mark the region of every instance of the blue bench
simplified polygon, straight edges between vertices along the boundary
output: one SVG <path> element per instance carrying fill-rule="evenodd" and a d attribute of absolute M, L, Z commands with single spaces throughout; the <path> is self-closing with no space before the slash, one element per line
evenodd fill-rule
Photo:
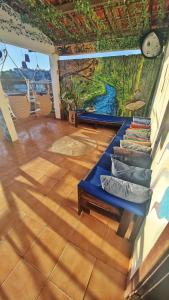
<path fill-rule="evenodd" d="M 131 118 L 120 117 L 107 115 L 93 113 L 81 112 L 81 111 L 79 112 L 77 111 L 75 119 L 75 126 L 78 126 L 78 124 L 83 122 L 84 123 L 90 123 L 95 125 L 99 125 L 112 126 L 118 125 L 118 126 L 123 124 L 123 122 L 131 122 Z"/>
<path fill-rule="evenodd" d="M 135 239 L 135 237 L 139 229 L 144 218 L 148 212 L 149 208 L 149 201 L 142 204 L 133 203 L 109 194 L 102 189 L 100 179 L 100 175 L 111 175 L 111 156 L 114 146 L 120 146 L 120 140 L 122 139 L 126 129 L 130 126 L 131 118 L 126 118 L 116 117 L 111 117 L 111 122 L 113 118 L 114 118 L 115 122 L 121 126 L 116 135 L 112 140 L 107 148 L 99 160 L 90 172 L 85 179 L 81 180 L 78 185 L 78 211 L 79 215 L 83 211 L 90 214 L 90 209 L 95 209 L 109 216 L 116 214 L 116 218 L 119 222 L 117 234 L 124 237 L 127 231 L 131 221 L 134 219 L 135 222 L 130 237 L 131 240 Z M 104 118 L 109 117 L 108 119 L 110 120 L 110 116 L 104 116 Z"/>

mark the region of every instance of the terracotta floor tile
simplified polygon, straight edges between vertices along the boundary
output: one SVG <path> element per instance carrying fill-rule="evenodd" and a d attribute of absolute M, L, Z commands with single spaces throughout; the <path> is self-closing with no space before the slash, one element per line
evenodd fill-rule
<path fill-rule="evenodd" d="M 78 207 L 77 203 L 78 205 L 77 198 L 77 191 L 78 190 L 74 189 L 73 190 L 69 195 L 65 197 L 57 195 L 59 194 L 53 190 L 52 190 L 48 193 L 48 197 L 54 200 L 55 198 L 55 201 L 59 204 L 57 205 L 65 206 L 71 209 L 72 209 L 77 212 Z"/>
<path fill-rule="evenodd" d="M 5 192 L 3 187 L 1 187 L 1 182 L 0 184 L 0 210 L 6 206 L 8 205 Z"/>
<path fill-rule="evenodd" d="M 129 268 L 129 260 L 131 249 L 130 244 L 128 240 L 120 237 L 117 235 L 115 231 L 110 228 L 109 229 L 106 235 L 103 243 L 101 246 L 101 251 L 99 259 L 100 259 L 105 263 L 122 272 L 123 273 L 127 273 Z"/>
<path fill-rule="evenodd" d="M 16 195 L 16 192 L 11 192 L 13 193 L 13 197 L 18 210 L 24 212 L 38 222 L 45 224 L 50 220 L 55 218 L 55 214 L 57 210 L 62 202 L 61 196 L 50 194 L 50 196 L 46 196 L 44 195 L 36 189 L 28 189 L 23 193 L 18 191 Z"/>
<path fill-rule="evenodd" d="M 71 170 L 68 172 L 73 175 L 78 181 L 78 182 L 81 181 L 84 176 L 85 175 L 83 175 L 80 173 L 76 172 L 76 169 L 75 171 Z"/>
<path fill-rule="evenodd" d="M 84 159 L 84 156 L 81 157 L 69 158 L 69 162 L 72 162 L 73 167 L 74 165 L 78 165 L 78 166 L 83 168 L 83 167 L 88 169 L 92 167 L 93 164 L 91 163 L 90 159 Z M 89 154 L 87 155 L 88 157 L 89 158 L 91 154 L 91 152 L 89 156 Z"/>
<path fill-rule="evenodd" d="M 46 279 L 43 275 L 31 266 L 23 261 L 24 260 L 21 260 L 10 274 L 6 281 L 5 281 L 1 287 L 0 293 L 1 299 L 16 300 L 22 299 L 27 300 L 32 300 L 36 299 L 40 292 L 43 286 Z M 5 294 L 6 298 L 4 296 Z"/>
<path fill-rule="evenodd" d="M 45 275 L 48 276 L 56 264 L 66 244 L 66 240 L 65 240 L 59 235 L 54 231 L 47 227 L 46 227 L 39 236 L 35 243 L 32 246 L 28 251 L 25 256 L 25 259 L 34 266 Z"/>
<path fill-rule="evenodd" d="M 25 170 L 21 169 L 25 175 L 29 176 L 32 180 L 34 180 L 38 182 L 38 181 L 42 176 L 46 174 L 45 170 L 38 171 L 37 172 L 36 167 L 32 167 L 31 169 Z"/>
<path fill-rule="evenodd" d="M 65 175 L 69 173 L 69 171 L 67 169 L 63 168 L 60 166 L 61 167 L 57 167 L 59 168 L 57 172 L 56 171 L 54 172 L 49 172 L 48 175 L 49 176 L 52 178 L 54 178 L 58 180 L 60 180 L 65 176 L 67 176 Z"/>
<path fill-rule="evenodd" d="M 44 175 L 43 176 L 39 178 L 38 183 L 38 190 L 45 195 L 47 195 L 50 190 L 55 186 L 58 181 L 54 178 Z"/>
<path fill-rule="evenodd" d="M 4 240 L 1 240 L 0 243 L 0 286 L 2 283 L 6 278 L 15 266 L 19 260 L 20 259 L 19 255 L 15 252 L 15 250 L 12 246 L 11 244 Z"/>
<path fill-rule="evenodd" d="M 124 289 L 125 291 L 126 278 L 122 273 L 118 272 L 112 268 L 105 264 L 97 260 L 92 273 L 88 287 L 85 295 L 84 300 L 120 300 L 124 299 L 123 297 Z"/>
<path fill-rule="evenodd" d="M 72 234 L 76 228 L 81 218 L 78 215 L 73 209 L 68 208 L 65 206 L 60 206 L 60 208 L 58 210 L 54 219 L 49 220 L 48 225 L 60 235 L 64 238 L 68 240 L 70 239 Z"/>
<path fill-rule="evenodd" d="M 72 208 L 77 212 L 78 208 L 78 195 L 77 188 L 72 189 L 74 190 L 67 196 L 68 197 L 62 198 L 62 203 L 66 206 Z"/>
<path fill-rule="evenodd" d="M 23 176 L 26 174 L 22 174 L 22 171 L 21 174 L 17 175 L 15 178 L 15 182 L 16 182 L 21 185 L 22 184 L 27 186 L 28 187 L 34 187 L 35 185 L 35 184 L 34 180 L 30 180 L 32 179 L 26 176 Z"/>
<path fill-rule="evenodd" d="M 35 195 L 31 194 L 30 191 L 27 191 L 25 195 L 17 193 L 16 195 L 16 193 L 12 191 L 13 198 L 18 211 L 19 211 L 20 214 L 24 213 L 29 216 L 36 221 L 44 225 L 46 224 L 46 218 L 43 217 L 45 216 L 41 213 L 41 209 L 42 205 L 38 199 L 37 199 Z M 45 207 L 43 204 L 43 208 L 44 214 L 46 214 Z M 40 203 L 41 204 L 41 208 L 40 205 Z"/>
<path fill-rule="evenodd" d="M 22 209 L 28 207 L 32 208 L 32 207 L 35 203 L 36 205 L 37 199 L 31 196 L 29 191 L 32 190 L 32 187 L 31 184 L 23 183 L 24 182 L 19 182 L 16 180 L 10 187 L 8 190 L 9 196 L 10 197 L 12 198 L 12 204 L 15 204 L 17 209 L 20 210 L 24 210 Z M 33 187 L 33 189 L 38 190 L 35 187 Z M 34 186 L 34 184 L 32 185 Z"/>
<path fill-rule="evenodd" d="M 60 181 L 59 179 L 59 183 L 62 184 L 63 182 L 63 184 L 72 186 L 73 188 L 77 187 L 77 185 L 79 181 L 79 180 L 73 173 L 69 172 L 65 174 L 61 179 Z"/>
<path fill-rule="evenodd" d="M 92 216 L 98 220 L 99 221 L 105 224 L 106 226 L 109 222 L 111 220 L 107 217 L 95 211 L 91 211 L 90 214 Z"/>
<path fill-rule="evenodd" d="M 50 161 L 57 166 L 64 160 L 64 156 L 54 153 L 50 152 L 48 149 L 46 150 L 42 153 L 41 152 L 41 157 L 43 157 L 45 159 Z M 52 140 L 50 143 L 50 147 L 52 142 Z"/>
<path fill-rule="evenodd" d="M 69 161 L 69 159 L 65 157 L 64 160 L 59 163 L 59 166 L 64 169 L 67 170 L 69 170 L 69 172 L 72 168 L 72 164 L 73 166 L 72 161 Z"/>
<path fill-rule="evenodd" d="M 41 193 L 40 192 L 35 190 L 36 191 L 31 190 L 30 189 L 29 194 L 37 199 L 37 205 L 43 205 L 49 209 L 53 212 L 55 213 L 63 202 L 62 203 L 63 198 L 59 196 L 58 195 L 53 193 L 53 191 L 49 192 L 48 195 L 45 195 Z"/>
<path fill-rule="evenodd" d="M 86 175 L 87 175 L 88 171 L 89 173 L 90 168 L 88 167 L 89 168 L 78 165 L 80 164 L 75 164 L 71 167 L 71 171 L 76 174 L 76 173 L 81 175 L 82 177 Z"/>
<path fill-rule="evenodd" d="M 92 255 L 96 257 L 100 257 L 100 249 L 104 238 L 107 231 L 107 226 L 103 223 L 101 222 L 89 215 L 84 214 L 81 219 L 81 220 L 76 229 L 71 237 L 71 239 L 72 243 L 76 244 L 76 245 L 92 254 Z"/>
<path fill-rule="evenodd" d="M 84 293 L 90 277 L 93 267 L 95 260 L 96 259 L 89 254 L 70 244 L 69 243 L 64 250 L 56 266 L 49 279 L 67 294 L 75 300 L 79 300 L 83 299 Z"/>
<path fill-rule="evenodd" d="M 119 222 L 118 221 L 109 219 L 108 225 L 109 227 L 110 228 L 116 232 L 117 232 L 119 224 Z"/>
<path fill-rule="evenodd" d="M 6 177 L 5 175 L 1 181 L 2 184 L 4 188 L 7 188 L 14 182 L 16 174 L 15 171 L 13 176 L 11 173 L 9 177 L 9 174 L 7 174 Z"/>
<path fill-rule="evenodd" d="M 70 195 L 74 189 L 75 188 L 71 185 L 63 183 L 65 182 L 61 180 L 55 184 L 51 191 L 52 191 L 59 196 L 64 197 L 66 197 Z"/>
<path fill-rule="evenodd" d="M 2 238 L 13 226 L 13 224 L 19 220 L 20 216 L 17 211 L 16 211 L 11 207 L 6 207 L 0 210 L 0 238 Z"/>
<path fill-rule="evenodd" d="M 38 171 L 42 172 L 43 168 L 43 167 L 45 164 L 46 160 L 39 156 L 40 157 L 37 157 L 31 160 L 23 165 L 22 165 L 21 169 L 24 171 L 30 170 L 34 170 L 33 169 L 38 172 Z"/>
<path fill-rule="evenodd" d="M 117 229 L 118 223 L 110 220 L 92 211 L 90 216 L 83 213 L 80 217 L 77 213 L 77 184 L 90 170 L 102 154 L 106 146 L 111 140 L 115 132 L 111 129 L 100 127 L 96 129 L 89 125 L 81 125 L 77 128 L 69 125 L 67 121 L 61 121 L 49 118 L 31 118 L 15 123 L 19 137 L 19 142 L 12 144 L 5 141 L 0 141 L 0 232 L 2 239 L 0 243 L 0 257 L 3 261 L 0 267 L 0 282 L 3 282 L 0 297 L 4 300 L 43 300 L 61 300 L 82 300 L 88 287 L 85 299 L 104 299 L 112 300 L 112 295 L 115 300 L 121 299 L 124 279 L 126 275 L 129 254 L 129 246 L 125 239 L 117 238 L 113 229 Z M 51 145 L 58 139 L 71 134 L 79 135 L 83 134 L 96 141 L 98 147 L 91 152 L 79 157 L 69 157 L 50 152 Z M 100 260 L 96 265 L 92 274 L 94 262 L 96 258 Z M 47 280 L 45 275 L 49 275 L 53 281 Z M 24 260 L 18 256 L 23 256 Z"/>
<path fill-rule="evenodd" d="M 26 251 L 30 248 L 33 242 L 37 237 L 44 227 L 45 225 L 39 223 L 28 216 L 23 217 L 25 218 L 21 218 L 16 221 L 12 227 L 5 236 L 5 239 L 12 245 L 16 252 L 20 254 L 20 255 L 24 255 Z"/>
<path fill-rule="evenodd" d="M 55 285 L 52 282 L 48 281 L 47 283 L 40 294 L 40 295 L 37 300 L 74 300 L 71 298 L 62 291 Z"/>

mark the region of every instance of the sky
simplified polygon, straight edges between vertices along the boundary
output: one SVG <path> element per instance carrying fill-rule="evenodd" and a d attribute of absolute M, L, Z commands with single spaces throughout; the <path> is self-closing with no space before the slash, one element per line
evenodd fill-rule
<path fill-rule="evenodd" d="M 29 54 L 30 59 L 30 63 L 27 63 L 28 68 L 35 69 L 37 65 L 38 64 L 41 70 L 42 69 L 49 70 L 50 68 L 48 55 L 42 54 L 40 53 L 30 52 L 29 53 L 27 49 L 20 48 L 12 45 L 2 44 L 1 42 L 0 47 L 1 52 L 5 47 L 15 63 L 18 67 L 19 68 L 21 67 L 22 63 L 25 59 L 25 54 Z M 9 57 L 8 55 L 4 65 L 3 70 L 7 70 L 12 69 L 16 67 Z"/>
<path fill-rule="evenodd" d="M 132 55 L 141 54 L 141 51 L 138 49 L 134 50 L 126 50 L 118 51 L 106 52 L 92 53 L 86 54 L 72 55 L 70 59 L 70 55 L 68 56 L 64 56 L 60 57 L 60 60 L 78 59 L 94 58 L 99 57 L 105 57 L 120 56 L 127 55 L 125 56 Z"/>
<path fill-rule="evenodd" d="M 30 59 L 30 63 L 27 63 L 28 68 L 35 69 L 38 63 L 40 69 L 49 70 L 50 68 L 49 59 L 48 55 L 42 54 L 40 53 L 30 52 L 29 53 L 27 49 L 20 48 L 12 45 L 4 44 L 0 43 L 0 48 L 1 52 L 4 48 L 6 48 L 9 54 L 9 56 L 8 55 L 2 70 L 7 70 L 12 69 L 16 67 L 9 57 L 10 56 L 11 56 L 13 60 L 19 69 L 21 66 L 22 62 L 25 58 L 25 54 L 29 54 Z M 61 56 L 60 55 L 59 60 L 63 60 L 82 59 L 88 58 L 103 57 L 117 56 L 126 55 L 139 54 L 142 52 L 139 50 L 124 50 L 122 51 L 117 51 L 101 53 L 82 54 L 78 55 Z"/>

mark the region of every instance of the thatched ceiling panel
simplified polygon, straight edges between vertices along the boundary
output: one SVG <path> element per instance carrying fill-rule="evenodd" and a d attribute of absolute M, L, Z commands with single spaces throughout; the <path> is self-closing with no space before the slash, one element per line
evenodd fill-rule
<path fill-rule="evenodd" d="M 99 44 L 103 45 L 105 39 L 105 50 L 112 50 L 112 47 L 119 48 L 129 48 L 138 47 L 140 38 L 143 34 L 151 29 L 156 29 L 163 33 L 167 32 L 169 23 L 169 0 L 117 0 L 112 1 L 108 0 L 43 0 L 7 0 L 6 2 L 15 10 L 20 13 L 22 20 L 37 27 L 50 38 L 59 49 L 64 48 L 71 44 L 83 44 L 94 43 L 96 50 Z"/>

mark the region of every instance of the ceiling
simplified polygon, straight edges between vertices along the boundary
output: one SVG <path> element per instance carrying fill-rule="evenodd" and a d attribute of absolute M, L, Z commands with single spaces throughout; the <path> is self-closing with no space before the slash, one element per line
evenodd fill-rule
<path fill-rule="evenodd" d="M 102 51 L 103 50 L 133 48 L 138 47 L 141 36 L 151 29 L 158 29 L 165 37 L 168 30 L 169 22 L 169 0 L 102 0 L 8 0 L 3 2 L 5 2 L 16 11 L 19 12 L 23 22 L 30 23 L 38 28 L 49 37 L 63 54 L 67 54 L 69 45 L 75 44 L 76 50 L 73 52 L 83 52 L 79 45 L 87 45 L 85 52 L 95 51 L 97 49 Z"/>

